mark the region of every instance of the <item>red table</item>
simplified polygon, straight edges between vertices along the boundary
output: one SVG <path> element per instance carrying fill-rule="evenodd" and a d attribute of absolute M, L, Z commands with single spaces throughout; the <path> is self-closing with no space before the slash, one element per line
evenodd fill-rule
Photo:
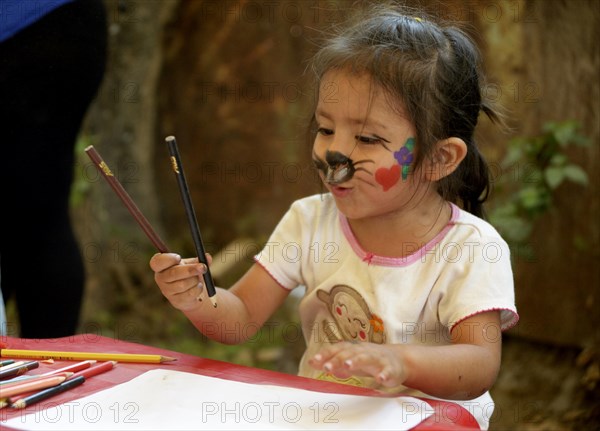
<path fill-rule="evenodd" d="M 218 361 L 93 334 L 81 334 L 69 337 L 54 339 L 23 339 L 11 337 L 0 337 L 0 341 L 8 348 L 17 349 L 130 353 L 156 354 L 178 358 L 177 360 L 160 364 L 119 363 L 113 370 L 88 379 L 83 385 L 56 396 L 47 401 L 53 405 L 72 401 L 130 380 L 145 372 L 159 367 L 208 376 L 248 383 L 286 386 L 328 393 L 363 395 L 376 395 L 375 391 L 369 389 L 306 378 L 273 371 L 249 367 Z M 478 430 L 479 426 L 471 414 L 463 408 L 453 403 L 427 399 L 434 413 L 419 424 L 414 430 L 447 431 Z M 40 374 L 51 369 L 59 369 L 69 364 L 65 361 L 56 361 L 52 364 L 41 363 L 39 368 L 29 374 Z M 0 411 L 0 419 L 5 420 L 24 412 L 5 408 Z M 30 407 L 39 411 L 41 402 Z"/>

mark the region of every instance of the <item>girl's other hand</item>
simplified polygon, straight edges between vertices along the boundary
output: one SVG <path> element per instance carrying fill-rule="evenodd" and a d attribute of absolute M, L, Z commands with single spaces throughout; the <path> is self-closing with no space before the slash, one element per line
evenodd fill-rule
<path fill-rule="evenodd" d="M 153 256 L 150 261 L 150 267 L 155 273 L 155 280 L 162 293 L 174 307 L 182 311 L 186 311 L 198 306 L 200 296 L 203 290 L 203 275 L 206 271 L 206 266 L 199 262 L 197 258 L 192 258 L 182 259 L 179 255 L 172 253 L 158 253 Z M 211 258 L 207 253 L 207 259 L 210 264 Z"/>
<path fill-rule="evenodd" d="M 406 368 L 398 351 L 389 345 L 381 345 L 373 343 L 360 343 L 340 342 L 322 348 L 309 362 L 312 367 L 332 374 L 339 378 L 344 379 L 354 376 L 369 376 L 375 378 L 378 383 L 387 387 L 394 387 L 403 384 L 407 377 Z"/>

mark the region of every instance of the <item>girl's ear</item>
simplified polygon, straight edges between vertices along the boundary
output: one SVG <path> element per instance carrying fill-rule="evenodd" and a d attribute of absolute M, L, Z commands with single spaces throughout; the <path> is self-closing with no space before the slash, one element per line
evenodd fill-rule
<path fill-rule="evenodd" d="M 467 154 L 467 147 L 465 143 L 462 139 L 455 137 L 451 137 L 446 139 L 438 141 L 435 149 L 430 160 L 427 162 L 426 177 L 427 180 L 434 182 L 438 181 L 454 172 L 455 170 L 465 157 Z"/>

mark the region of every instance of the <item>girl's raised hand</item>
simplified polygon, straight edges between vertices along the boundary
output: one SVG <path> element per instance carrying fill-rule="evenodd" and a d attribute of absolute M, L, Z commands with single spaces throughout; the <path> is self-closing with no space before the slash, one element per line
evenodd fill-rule
<path fill-rule="evenodd" d="M 344 379 L 353 376 L 369 376 L 375 378 L 377 382 L 387 387 L 394 387 L 403 384 L 407 377 L 406 367 L 399 351 L 391 346 L 365 342 L 361 343 L 341 342 L 323 347 L 308 363 L 315 368 L 332 374 L 339 378 Z"/>
<path fill-rule="evenodd" d="M 206 266 L 198 262 L 198 258 L 192 258 L 182 259 L 179 255 L 172 253 L 158 253 L 153 256 L 150 261 L 150 267 L 155 273 L 155 280 L 162 293 L 174 307 L 182 311 L 186 311 L 198 306 L 198 299 L 202 293 L 203 287 L 202 275 L 206 272 Z M 211 258 L 207 253 L 207 257 L 209 264 L 211 263 Z"/>

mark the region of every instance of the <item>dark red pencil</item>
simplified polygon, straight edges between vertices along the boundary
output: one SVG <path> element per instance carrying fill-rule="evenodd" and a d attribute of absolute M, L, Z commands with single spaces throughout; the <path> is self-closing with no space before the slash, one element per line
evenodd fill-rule
<path fill-rule="evenodd" d="M 123 187 L 100 155 L 91 144 L 84 150 L 88 155 L 102 175 L 125 205 L 129 211 L 156 248 L 162 253 L 168 252 L 168 248 L 162 240 L 154 230 L 149 222 Z"/>

